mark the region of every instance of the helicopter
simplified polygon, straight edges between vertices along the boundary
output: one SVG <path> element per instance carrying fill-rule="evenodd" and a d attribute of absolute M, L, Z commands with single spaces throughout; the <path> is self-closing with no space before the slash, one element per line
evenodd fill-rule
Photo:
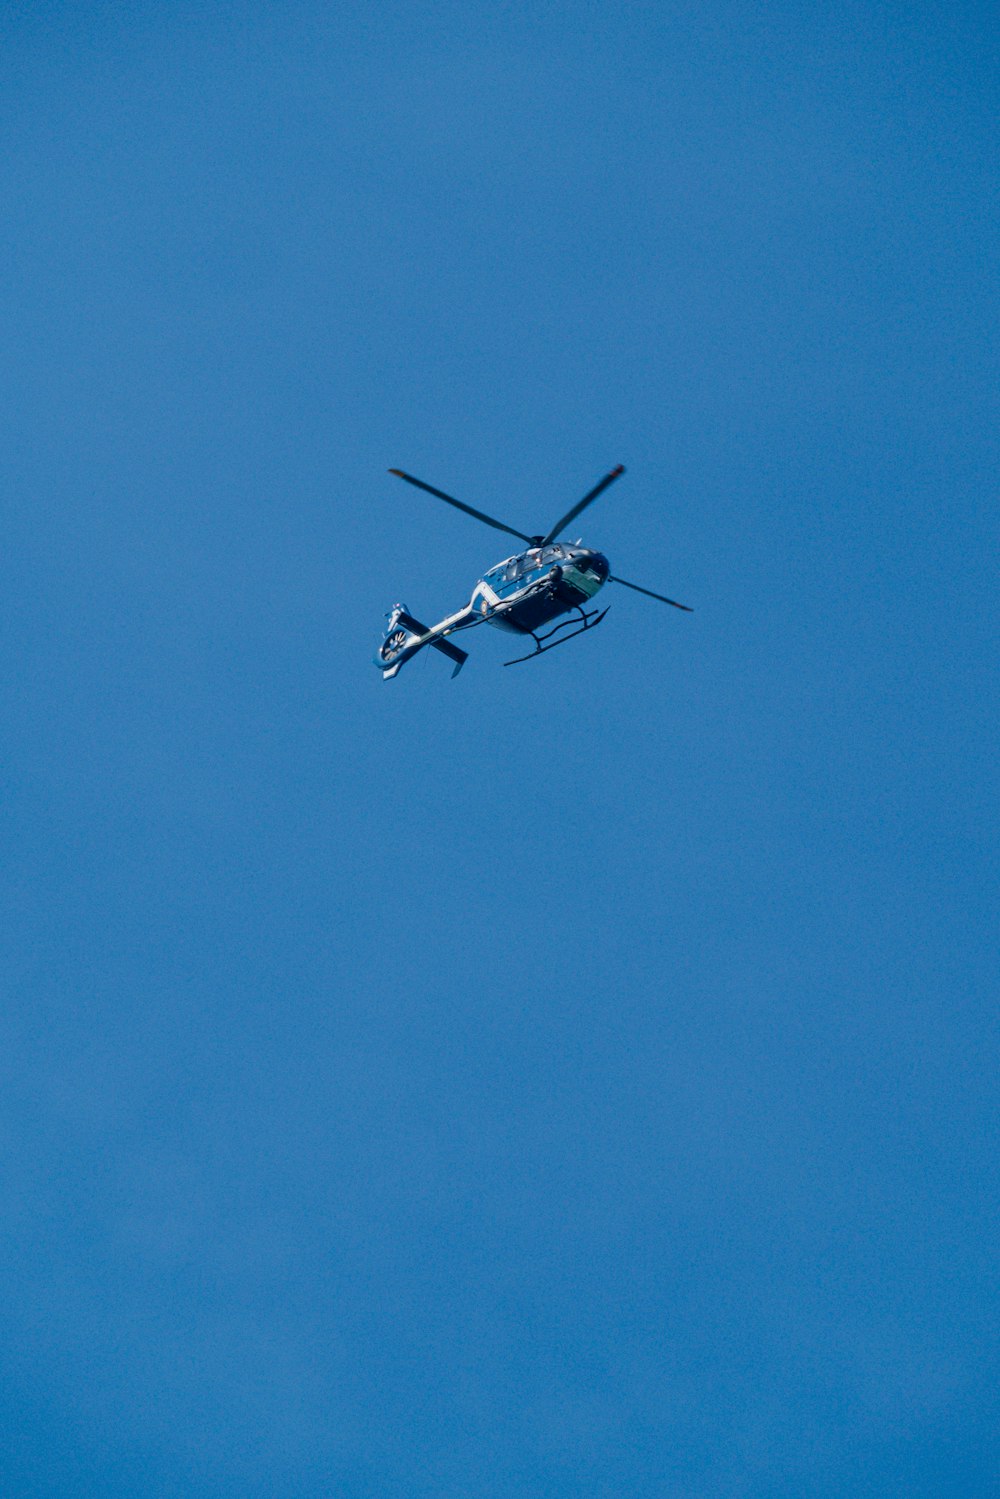
<path fill-rule="evenodd" d="M 620 464 L 610 471 L 544 535 L 527 535 L 397 468 L 388 472 L 499 531 L 507 533 L 528 544 L 527 549 L 495 565 L 477 582 L 468 605 L 428 628 L 399 603 L 387 614 L 384 638 L 374 660 L 385 681 L 395 676 L 404 664 L 429 645 L 454 663 L 453 679 L 469 657 L 449 637 L 484 623 L 534 641 L 534 649 L 503 664 L 511 665 L 530 660 L 598 626 L 608 611 L 587 608 L 604 583 L 612 582 L 689 613 L 690 607 L 612 574 L 607 557 L 595 550 L 557 540 L 561 532 L 626 470 Z M 570 615 L 544 634 L 538 633 L 562 615 Z"/>

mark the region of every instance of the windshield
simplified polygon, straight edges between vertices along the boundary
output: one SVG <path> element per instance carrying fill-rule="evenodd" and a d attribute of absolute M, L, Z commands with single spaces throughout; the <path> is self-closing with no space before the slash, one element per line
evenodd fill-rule
<path fill-rule="evenodd" d="M 484 574 L 484 581 L 495 589 L 518 581 L 526 575 L 537 571 L 561 560 L 565 554 L 560 544 L 550 544 L 540 548 L 533 548 L 526 553 L 517 555 L 494 567 Z"/>

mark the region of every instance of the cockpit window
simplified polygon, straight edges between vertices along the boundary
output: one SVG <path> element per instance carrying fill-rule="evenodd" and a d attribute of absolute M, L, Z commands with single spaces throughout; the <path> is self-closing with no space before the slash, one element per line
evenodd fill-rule
<path fill-rule="evenodd" d="M 536 547 L 497 566 L 484 575 L 484 580 L 495 588 L 520 580 L 527 575 L 562 559 L 564 555 L 563 548 L 558 544 L 551 544 L 541 548 Z"/>

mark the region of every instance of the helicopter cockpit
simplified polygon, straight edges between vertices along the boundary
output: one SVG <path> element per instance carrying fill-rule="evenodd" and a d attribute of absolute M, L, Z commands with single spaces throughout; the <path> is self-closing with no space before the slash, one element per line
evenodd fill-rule
<path fill-rule="evenodd" d="M 493 568 L 484 575 L 484 581 L 496 589 L 515 584 L 527 576 L 543 568 L 548 567 L 563 560 L 566 554 L 560 544 L 549 544 L 543 547 L 537 547 L 513 557 Z"/>

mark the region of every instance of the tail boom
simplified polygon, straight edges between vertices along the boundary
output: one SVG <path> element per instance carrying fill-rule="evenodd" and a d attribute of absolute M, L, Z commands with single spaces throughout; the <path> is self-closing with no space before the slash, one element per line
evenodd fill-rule
<path fill-rule="evenodd" d="M 397 604 L 388 615 L 384 639 L 374 661 L 382 672 L 384 681 L 394 677 L 405 663 L 426 646 L 432 646 L 455 663 L 452 677 L 456 676 L 467 659 L 468 653 L 459 649 L 446 636 L 470 620 L 473 611 L 468 607 L 429 628 L 410 615 L 404 606 Z"/>

